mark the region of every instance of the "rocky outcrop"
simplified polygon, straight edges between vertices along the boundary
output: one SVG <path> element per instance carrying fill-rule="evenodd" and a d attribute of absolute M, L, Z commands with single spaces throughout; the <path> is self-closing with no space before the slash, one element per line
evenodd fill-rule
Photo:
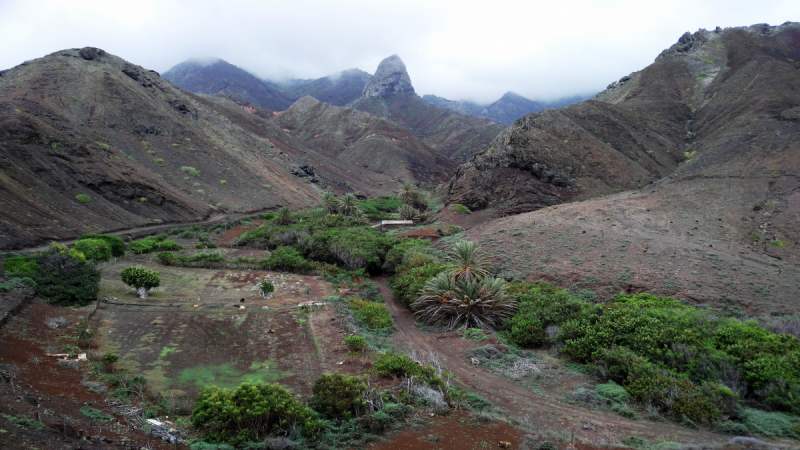
<path fill-rule="evenodd" d="M 415 94 L 411 81 L 404 64 L 398 55 L 393 55 L 381 61 L 373 77 L 368 81 L 363 90 L 362 94 L 367 97 L 387 98 L 399 94 Z"/>

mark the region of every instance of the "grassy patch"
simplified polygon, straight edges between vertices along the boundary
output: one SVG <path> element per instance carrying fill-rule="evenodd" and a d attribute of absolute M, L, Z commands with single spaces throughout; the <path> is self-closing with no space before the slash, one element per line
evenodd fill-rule
<path fill-rule="evenodd" d="M 250 366 L 248 371 L 240 370 L 230 364 L 225 364 L 214 366 L 200 365 L 184 369 L 177 378 L 177 384 L 191 384 L 200 387 L 212 385 L 230 388 L 237 388 L 242 382 L 255 383 L 274 383 L 294 375 L 289 371 L 282 371 L 277 369 L 277 363 L 273 361 L 254 362 Z"/>

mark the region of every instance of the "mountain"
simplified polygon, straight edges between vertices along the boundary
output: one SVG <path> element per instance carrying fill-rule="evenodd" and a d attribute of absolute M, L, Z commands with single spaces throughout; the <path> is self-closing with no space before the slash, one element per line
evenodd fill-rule
<path fill-rule="evenodd" d="M 361 97 L 351 104 L 354 108 L 394 122 L 403 127 L 436 151 L 459 162 L 464 162 L 476 152 L 484 148 L 504 127 L 487 119 L 481 119 L 457 113 L 448 109 L 437 107 L 419 97 L 415 92 L 409 76 L 402 61 L 396 54 L 380 62 L 375 74 L 365 86 Z"/>
<path fill-rule="evenodd" d="M 337 158 L 350 164 L 388 175 L 396 179 L 437 184 L 448 180 L 452 175 L 457 165 L 454 161 L 432 150 L 424 143 L 399 125 L 389 121 L 352 108 L 339 107 L 323 103 L 309 95 L 300 99 L 287 110 L 279 114 L 275 119 L 280 126 L 290 131 L 293 136 L 304 141 L 308 146 L 332 157 Z"/>
<path fill-rule="evenodd" d="M 161 75 L 166 79 L 182 89 L 193 93 L 206 94 L 226 93 L 261 108 L 277 110 L 282 110 L 290 106 L 293 100 L 287 97 L 276 87 L 256 77 L 248 72 L 221 59 L 216 59 L 209 61 L 192 60 L 182 62 Z"/>
<path fill-rule="evenodd" d="M 459 168 L 448 189 L 447 202 L 464 204 L 486 216 L 530 212 L 492 221 L 470 231 L 471 238 L 484 241 L 491 238 L 498 270 L 508 277 L 547 280 L 593 291 L 600 299 L 621 292 L 654 292 L 726 309 L 733 315 L 796 312 L 800 285 L 790 281 L 800 279 L 800 227 L 800 88 L 800 24 L 788 22 L 780 26 L 757 25 L 684 34 L 675 45 L 661 53 L 649 67 L 618 79 L 593 99 L 556 110 L 546 110 L 523 117 L 498 135 L 491 145 Z"/>
<path fill-rule="evenodd" d="M 421 98 L 436 106 L 450 109 L 461 114 L 465 114 L 477 117 L 485 117 L 504 125 L 510 125 L 516 120 L 527 114 L 540 111 L 547 108 L 556 108 L 570 105 L 587 99 L 590 97 L 580 95 L 562 98 L 552 102 L 540 102 L 531 100 L 512 92 L 506 92 L 499 100 L 487 105 L 483 105 L 465 101 L 455 101 L 432 95 L 426 95 Z"/>
<path fill-rule="evenodd" d="M 236 104 L 225 93 L 211 96 L 186 93 L 155 73 L 93 47 L 60 51 L 0 72 L 0 223 L 0 249 L 33 246 L 54 239 L 68 239 L 85 233 L 142 227 L 163 222 L 186 222 L 227 211 L 243 213 L 276 209 L 281 206 L 308 207 L 319 202 L 321 188 L 342 192 L 356 191 L 373 196 L 391 193 L 390 177 L 316 152 L 272 122 L 273 113 L 245 103 Z"/>
<path fill-rule="evenodd" d="M 354 68 L 314 80 L 293 80 L 285 85 L 277 85 L 282 93 L 288 98 L 294 101 L 306 96 L 311 96 L 322 102 L 337 106 L 345 106 L 360 97 L 365 85 L 373 76 L 365 72 Z"/>

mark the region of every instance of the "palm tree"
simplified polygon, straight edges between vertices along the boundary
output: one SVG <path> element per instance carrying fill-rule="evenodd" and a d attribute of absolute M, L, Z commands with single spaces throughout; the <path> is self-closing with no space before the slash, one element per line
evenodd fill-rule
<path fill-rule="evenodd" d="M 350 193 L 346 193 L 340 202 L 340 210 L 345 216 L 349 216 L 353 209 L 357 207 L 358 201 L 354 194 Z"/>
<path fill-rule="evenodd" d="M 423 322 L 432 325 L 444 326 L 449 330 L 457 329 L 476 328 L 495 330 L 506 320 L 513 317 L 517 309 L 517 303 L 515 299 L 506 295 L 506 285 L 504 280 L 491 278 L 476 280 L 455 279 L 450 273 L 444 272 L 429 280 L 423 289 L 419 298 L 411 304 L 414 316 Z"/>
<path fill-rule="evenodd" d="M 449 267 L 452 271 L 452 276 L 457 280 L 471 281 L 474 280 L 481 280 L 489 275 L 488 268 L 490 261 L 490 257 L 482 252 L 475 242 L 459 241 L 454 245 L 452 251 L 448 252 L 447 259 L 450 262 Z"/>
<path fill-rule="evenodd" d="M 322 194 L 322 201 L 321 206 L 327 210 L 331 213 L 335 213 L 339 211 L 340 202 L 338 198 L 331 192 L 327 191 Z"/>
<path fill-rule="evenodd" d="M 411 182 L 405 181 L 401 187 L 398 192 L 398 197 L 402 199 L 406 204 L 411 204 L 414 197 L 418 195 L 418 192 L 415 187 Z"/>
<path fill-rule="evenodd" d="M 309 215 L 310 218 L 315 219 L 320 219 L 328 215 L 329 211 L 322 207 L 318 207 L 310 210 Z"/>
<path fill-rule="evenodd" d="M 402 220 L 415 220 L 418 216 L 418 211 L 410 205 L 405 204 L 400 206 L 398 210 L 399 215 Z"/>
<path fill-rule="evenodd" d="M 350 220 L 356 223 L 361 224 L 367 223 L 368 219 L 366 213 L 356 206 L 351 212 L 350 216 Z"/>
<path fill-rule="evenodd" d="M 281 207 L 277 212 L 276 221 L 281 224 L 284 225 L 291 223 L 293 216 L 292 211 L 287 207 Z"/>

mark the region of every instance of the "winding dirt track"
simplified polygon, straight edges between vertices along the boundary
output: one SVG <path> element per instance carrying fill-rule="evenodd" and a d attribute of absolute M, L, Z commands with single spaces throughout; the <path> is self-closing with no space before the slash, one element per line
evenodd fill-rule
<path fill-rule="evenodd" d="M 408 309 L 392 296 L 384 277 L 377 277 L 372 280 L 377 283 L 387 306 L 391 310 L 397 330 L 393 337 L 395 347 L 405 351 L 435 351 L 440 355 L 444 369 L 452 372 L 463 387 L 491 401 L 495 406 L 508 411 L 509 417 L 527 418 L 531 424 L 539 426 L 542 431 L 549 430 L 565 433 L 567 438 L 572 430 L 584 443 L 617 442 L 629 436 L 637 436 L 650 441 L 663 440 L 684 443 L 725 443 L 732 437 L 719 435 L 705 431 L 690 430 L 671 423 L 660 423 L 643 420 L 633 421 L 625 419 L 612 412 L 591 410 L 574 406 L 547 392 L 539 393 L 514 384 L 499 375 L 472 365 L 462 353 L 465 349 L 464 340 L 454 333 L 425 333 L 418 329 Z M 564 371 L 564 378 L 572 375 Z"/>

